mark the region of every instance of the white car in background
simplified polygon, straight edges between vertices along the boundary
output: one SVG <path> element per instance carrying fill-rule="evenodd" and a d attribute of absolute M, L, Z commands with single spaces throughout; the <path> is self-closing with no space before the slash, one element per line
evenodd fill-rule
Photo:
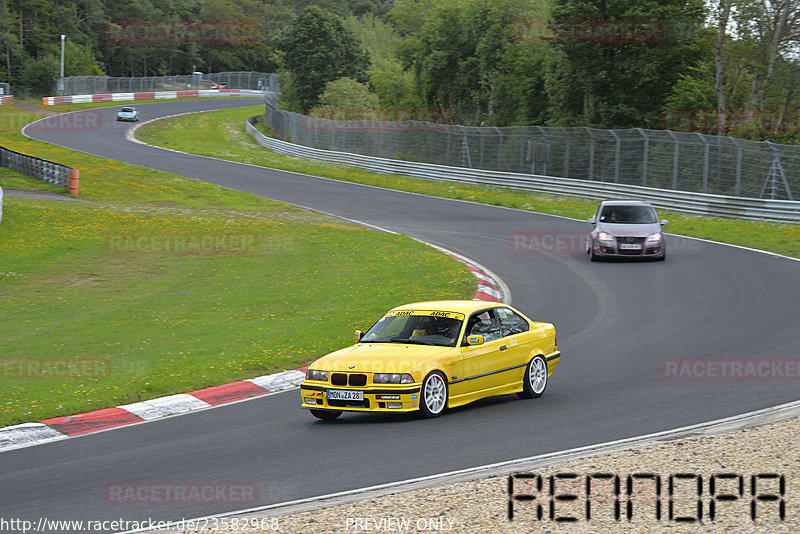
<path fill-rule="evenodd" d="M 128 106 L 120 109 L 117 113 L 117 121 L 132 121 L 139 122 L 139 112 L 133 107 Z"/>

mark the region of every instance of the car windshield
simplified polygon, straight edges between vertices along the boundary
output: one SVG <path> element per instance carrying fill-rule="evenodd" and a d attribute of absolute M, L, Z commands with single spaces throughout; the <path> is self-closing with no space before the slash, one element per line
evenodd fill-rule
<path fill-rule="evenodd" d="M 635 224 L 648 224 L 657 222 L 657 217 L 652 207 L 646 206 L 633 206 L 612 205 L 604 207 L 599 220 L 606 223 Z"/>
<path fill-rule="evenodd" d="M 132 108 L 126 107 L 121 109 L 121 112 L 133 112 L 136 111 Z"/>
<path fill-rule="evenodd" d="M 463 324 L 463 315 L 449 312 L 426 311 L 422 312 L 391 312 L 379 320 L 366 332 L 361 341 L 363 343 L 384 343 L 415 344 L 454 347 L 457 342 Z"/>

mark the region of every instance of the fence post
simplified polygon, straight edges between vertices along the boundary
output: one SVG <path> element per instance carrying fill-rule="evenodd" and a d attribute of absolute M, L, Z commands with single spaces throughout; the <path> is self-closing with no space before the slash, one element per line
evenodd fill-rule
<path fill-rule="evenodd" d="M 544 138 L 545 142 L 547 146 L 547 156 L 543 162 L 543 167 L 542 174 L 547 176 L 547 164 L 549 160 L 549 143 L 550 145 L 549 137 L 546 130 L 542 126 L 537 126 L 537 127 Z"/>
<path fill-rule="evenodd" d="M 644 140 L 643 168 L 642 173 L 642 185 L 645 186 L 647 185 L 647 176 L 649 153 L 649 138 L 645 132 L 640 128 L 635 129 L 643 136 Z"/>
<path fill-rule="evenodd" d="M 709 144 L 701 132 L 696 132 L 697 135 L 705 145 L 704 154 L 704 159 L 703 184 L 703 193 L 707 193 L 708 187 L 709 166 L 710 148 Z"/>
<path fill-rule="evenodd" d="M 673 171 L 672 188 L 677 189 L 678 174 L 679 152 L 679 140 L 672 131 L 668 130 L 666 131 L 675 142 L 674 148 L 673 161 Z"/>
<path fill-rule="evenodd" d="M 729 137 L 729 138 L 737 148 L 738 151 L 737 156 L 736 177 L 735 186 L 735 196 L 739 196 L 740 194 L 741 174 L 742 168 L 743 148 L 740 143 L 737 139 L 733 137 Z"/>
<path fill-rule="evenodd" d="M 79 169 L 71 169 L 70 172 L 68 192 L 72 195 L 77 195 L 79 187 Z"/>
<path fill-rule="evenodd" d="M 614 182 L 617 183 L 619 182 L 619 176 L 620 158 L 621 156 L 620 151 L 621 145 L 621 141 L 619 137 L 614 130 L 607 130 L 612 134 L 615 139 L 615 157 L 614 178 Z"/>
<path fill-rule="evenodd" d="M 592 131 L 589 127 L 584 127 L 589 135 L 590 137 L 590 156 L 589 165 L 588 180 L 594 180 L 594 167 L 595 145 L 595 140 L 594 135 Z"/>

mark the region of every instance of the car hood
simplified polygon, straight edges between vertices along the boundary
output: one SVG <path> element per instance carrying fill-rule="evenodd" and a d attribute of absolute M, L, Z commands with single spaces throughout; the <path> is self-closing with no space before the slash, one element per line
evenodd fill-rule
<path fill-rule="evenodd" d="M 421 363 L 438 357 L 456 349 L 452 347 L 391 343 L 360 343 L 353 346 L 333 352 L 311 363 L 308 368 L 329 371 L 376 373 L 399 373 L 411 371 Z"/>
<path fill-rule="evenodd" d="M 622 236 L 645 237 L 656 232 L 659 232 L 661 228 L 659 223 L 639 224 L 620 224 L 598 223 L 597 226 L 597 231 L 603 231 L 615 236 Z"/>

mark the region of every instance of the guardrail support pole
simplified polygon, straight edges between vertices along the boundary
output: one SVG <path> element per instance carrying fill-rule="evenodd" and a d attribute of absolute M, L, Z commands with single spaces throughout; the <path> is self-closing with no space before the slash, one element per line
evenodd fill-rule
<path fill-rule="evenodd" d="M 77 195 L 79 187 L 79 169 L 71 169 L 70 176 L 69 180 L 68 193 L 72 195 Z"/>

